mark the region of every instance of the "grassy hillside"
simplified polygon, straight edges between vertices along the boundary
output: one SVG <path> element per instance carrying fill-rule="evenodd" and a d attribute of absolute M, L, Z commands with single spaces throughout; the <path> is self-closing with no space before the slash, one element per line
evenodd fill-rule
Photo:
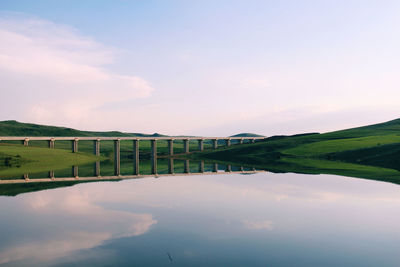
<path fill-rule="evenodd" d="M 101 132 L 89 131 L 82 131 L 74 129 L 63 127 L 50 126 L 18 122 L 14 120 L 7 121 L 0 121 L 0 136 L 74 136 L 81 137 L 85 136 L 118 137 L 144 136 L 163 136 L 157 133 L 153 134 L 131 133 L 127 133 L 116 131 Z"/>
<path fill-rule="evenodd" d="M 253 165 L 273 171 L 280 172 L 323 173 L 339 174 L 349 176 L 369 178 L 376 178 L 381 180 L 400 181 L 400 135 L 400 118 L 389 122 L 321 134 L 317 133 L 288 136 L 277 136 L 271 137 L 257 143 L 229 148 L 224 148 L 214 151 L 194 154 L 192 157 L 213 159 L 214 160 Z"/>
<path fill-rule="evenodd" d="M 370 148 L 377 146 L 396 143 L 400 143 L 400 135 L 396 135 L 390 134 L 391 135 L 372 136 L 358 137 L 354 138 L 336 139 L 316 142 L 300 145 L 289 149 L 283 150 L 283 153 L 291 155 L 307 157 L 314 156 L 319 156 L 330 153 L 361 149 Z"/>
<path fill-rule="evenodd" d="M 48 171 L 50 165 L 52 170 L 63 169 L 74 165 L 78 165 L 93 162 L 101 158 L 90 154 L 82 153 L 73 153 L 65 150 L 34 147 L 29 147 L 10 145 L 0 145 L 0 177 L 3 177 L 12 175 L 44 171 Z"/>
<path fill-rule="evenodd" d="M 233 135 L 230 137 L 263 137 L 265 136 L 257 134 L 251 133 L 241 133 L 239 134 Z"/>

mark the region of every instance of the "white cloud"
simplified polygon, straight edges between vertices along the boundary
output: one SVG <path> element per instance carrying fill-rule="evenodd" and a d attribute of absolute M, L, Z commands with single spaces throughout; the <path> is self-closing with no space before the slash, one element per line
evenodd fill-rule
<path fill-rule="evenodd" d="M 112 72 L 107 66 L 115 60 L 114 51 L 88 37 L 84 36 L 72 28 L 36 18 L 6 17 L 2 16 L 0 20 L 0 70 L 1 92 L 5 103 L 0 108 L 3 114 L 7 112 L 20 119 L 41 123 L 53 123 L 81 126 L 99 116 L 98 108 L 105 104 L 117 102 L 129 99 L 148 97 L 153 90 L 152 86 L 145 80 L 137 76 L 123 75 Z"/>

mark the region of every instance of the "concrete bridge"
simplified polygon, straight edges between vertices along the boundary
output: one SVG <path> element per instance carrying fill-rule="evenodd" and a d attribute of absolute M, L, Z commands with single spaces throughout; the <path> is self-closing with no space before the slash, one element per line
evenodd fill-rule
<path fill-rule="evenodd" d="M 266 137 L 21 137 L 9 136 L 7 137 L 0 137 L 0 141 L 21 141 L 23 145 L 28 146 L 30 141 L 48 141 L 48 147 L 54 149 L 56 141 L 71 141 L 71 149 L 73 153 L 78 152 L 79 145 L 79 141 L 93 141 L 93 153 L 98 156 L 100 155 L 100 147 L 101 141 L 114 141 L 114 176 L 120 176 L 120 141 L 132 141 L 132 150 L 134 162 L 134 171 L 133 175 L 139 175 L 139 141 L 151 141 L 151 173 L 156 176 L 157 173 L 157 141 L 167 141 L 168 145 L 168 156 L 174 156 L 174 140 L 183 140 L 184 153 L 190 153 L 189 142 L 193 140 L 198 142 L 198 151 L 204 151 L 204 142 L 208 140 L 212 140 L 212 149 L 217 149 L 219 145 L 218 141 L 223 139 L 226 147 L 232 146 L 232 140 L 237 140 L 238 145 L 243 144 L 246 140 L 253 144 L 258 140 L 262 140 Z M 100 176 L 100 164 L 98 161 L 96 168 L 96 176 Z M 77 166 L 73 173 L 76 178 L 77 176 Z M 172 162 L 171 160 L 173 170 L 173 159 Z"/>

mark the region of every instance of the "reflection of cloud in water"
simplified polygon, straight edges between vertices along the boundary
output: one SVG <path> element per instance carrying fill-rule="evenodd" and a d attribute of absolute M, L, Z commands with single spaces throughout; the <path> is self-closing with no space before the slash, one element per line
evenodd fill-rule
<path fill-rule="evenodd" d="M 52 261 L 67 256 L 76 251 L 93 248 L 102 244 L 106 241 L 115 238 L 136 236 L 144 234 L 149 230 L 151 226 L 157 223 L 153 218 L 151 214 L 140 214 L 124 211 L 106 209 L 96 203 L 96 201 L 100 201 L 106 202 L 108 198 L 102 198 L 104 195 L 97 192 L 93 195 L 86 190 L 79 190 L 79 186 L 68 190 L 55 190 L 25 195 L 19 203 L 21 209 L 25 211 L 25 215 L 33 219 L 29 221 L 30 227 L 27 233 L 23 233 L 23 240 L 22 244 L 14 245 L 0 252 L 0 264 L 16 261 L 32 260 L 37 263 Z M 41 223 L 45 221 L 46 227 Z M 34 233 L 31 231 L 38 231 Z"/>
<path fill-rule="evenodd" d="M 135 211 L 135 207 L 156 212 L 159 219 L 165 216 L 173 219 L 163 220 L 163 227 L 194 232 L 211 240 L 231 237 L 233 232 L 238 236 L 247 234 L 251 231 L 260 231 L 256 234 L 305 232 L 310 233 L 324 229 L 329 230 L 333 225 L 342 232 L 347 232 L 348 224 L 341 218 L 352 218 L 352 224 L 361 225 L 366 229 L 396 229 L 397 220 L 370 220 L 371 211 L 366 211 L 363 207 L 368 206 L 374 209 L 373 214 L 383 214 L 377 202 L 384 202 L 386 207 L 396 210 L 400 200 L 398 187 L 387 183 L 325 175 L 316 176 L 288 174 L 258 174 L 253 176 L 230 175 L 175 177 L 82 184 L 71 187 L 26 194 L 13 199 L 13 212 L 9 212 L 15 222 L 14 231 L 19 231 L 16 242 L 6 244 L 6 248 L 0 247 L 0 262 L 9 262 L 27 259 L 22 265 L 33 265 L 27 260 L 34 259 L 37 266 L 42 261 L 54 261 L 76 256 L 78 250 L 89 249 L 78 255 L 84 257 L 96 251 L 90 249 L 98 246 L 111 239 L 145 234 L 157 221 L 148 213 L 138 214 L 123 210 L 110 209 L 106 207 L 123 207 Z M 197 250 L 188 250 L 183 253 L 186 258 L 197 254 Z M 363 211 L 354 216 L 354 209 Z M 6 211 L 12 209 L 7 205 Z"/>
<path fill-rule="evenodd" d="M 200 178 L 162 177 L 156 180 L 147 180 L 123 181 L 112 186 L 118 189 L 119 194 L 110 199 L 111 202 L 131 201 L 149 207 L 175 208 L 182 203 L 197 203 L 203 206 L 204 203 L 229 202 L 246 201 L 251 202 L 255 201 L 260 202 L 285 202 L 297 201 L 333 203 L 339 201 L 347 201 L 351 199 L 374 201 L 400 201 L 396 191 L 391 188 L 392 198 L 388 193 L 386 189 L 393 185 L 379 182 L 326 175 L 314 175 L 316 176 L 293 174 L 270 174 L 266 173 L 243 177 L 242 175 L 206 176 Z M 135 184 L 136 192 L 132 194 L 132 188 L 126 184 Z M 101 184 L 91 186 L 103 187 Z M 203 196 L 207 191 L 207 198 Z M 375 190 L 379 186 L 380 190 Z"/>
<path fill-rule="evenodd" d="M 0 253 L 0 264 L 26 259 L 32 260 L 36 262 L 53 260 L 65 256 L 69 253 L 77 250 L 95 247 L 112 236 L 108 233 L 97 233 L 75 232 L 67 232 L 62 234 L 64 236 L 55 237 L 51 240 L 45 241 L 28 242 L 19 246 L 12 247 Z"/>

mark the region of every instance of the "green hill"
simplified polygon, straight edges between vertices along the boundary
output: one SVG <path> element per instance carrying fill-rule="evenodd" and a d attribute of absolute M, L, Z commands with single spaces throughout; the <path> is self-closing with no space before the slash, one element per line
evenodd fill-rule
<path fill-rule="evenodd" d="M 373 178 L 390 181 L 400 182 L 400 118 L 388 122 L 321 134 L 315 133 L 290 136 L 274 136 L 252 144 L 227 148 L 222 148 L 216 151 L 198 153 L 192 156 L 239 164 L 247 164 L 277 172 L 324 173 L 330 173 L 356 177 Z"/>
<path fill-rule="evenodd" d="M 257 134 L 251 133 L 241 133 L 239 134 L 233 135 L 230 137 L 263 137 L 265 136 Z"/>
<path fill-rule="evenodd" d="M 88 136 L 96 136 L 107 137 L 111 136 L 116 137 L 148 136 L 163 136 L 157 133 L 152 134 L 132 133 L 128 133 L 116 131 L 96 132 L 98 131 L 82 131 L 70 128 L 64 127 L 50 126 L 35 124 L 27 123 L 23 123 L 13 120 L 9 120 L 7 121 L 0 121 L 0 136 L 75 136 L 79 137 Z"/>
<path fill-rule="evenodd" d="M 105 159 L 88 153 L 74 153 L 61 149 L 52 149 L 37 147 L 29 147 L 10 145 L 2 145 L 0 151 L 0 177 L 3 177 L 15 175 L 35 172 L 48 171 L 50 165 L 53 170 L 63 169 L 71 166 L 76 165 L 94 162 L 98 160 Z"/>

